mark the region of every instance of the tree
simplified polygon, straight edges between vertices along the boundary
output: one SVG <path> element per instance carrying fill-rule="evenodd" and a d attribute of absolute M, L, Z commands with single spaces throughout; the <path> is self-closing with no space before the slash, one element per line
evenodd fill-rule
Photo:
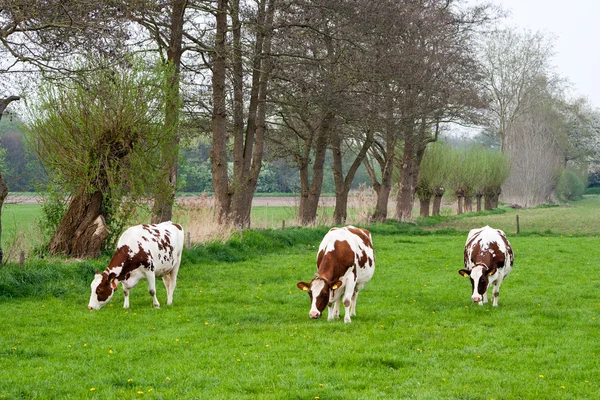
<path fill-rule="evenodd" d="M 396 91 L 398 110 L 392 114 L 398 115 L 400 137 L 403 141 L 402 160 L 399 160 L 400 178 L 395 217 L 402 221 L 412 219 L 412 210 L 415 190 L 419 173 L 419 168 L 427 143 L 437 140 L 440 122 L 469 119 L 473 109 L 483 106 L 476 89 L 479 76 L 473 54 L 472 41 L 473 29 L 489 20 L 487 7 L 467 9 L 463 12 L 450 7 L 450 2 L 444 1 L 410 3 L 400 11 L 407 14 L 408 21 L 397 36 L 401 52 L 405 56 L 401 65 L 401 73 L 392 81 Z"/>
<path fill-rule="evenodd" d="M 452 150 L 449 144 L 442 142 L 436 142 L 428 145 L 422 160 L 417 185 L 416 193 L 420 201 L 420 216 L 425 217 L 429 216 L 429 209 L 432 196 L 434 201 L 431 215 L 439 215 L 440 211 L 442 197 L 444 194 L 451 168 L 451 162 Z"/>
<path fill-rule="evenodd" d="M 251 204 L 262 163 L 266 130 L 266 107 L 267 91 L 271 70 L 271 47 L 276 0 L 259 0 L 253 16 L 256 22 L 253 26 L 254 32 L 243 32 L 244 23 L 240 15 L 240 0 L 218 0 L 215 12 L 216 24 L 215 44 L 212 53 L 212 95 L 213 99 L 212 122 L 212 149 L 211 156 L 217 220 L 225 225 L 229 223 L 242 227 L 249 227 Z M 232 128 L 233 150 L 233 173 L 230 179 L 227 167 L 228 123 L 226 102 L 228 93 L 227 78 L 228 71 L 231 71 L 231 83 L 230 87 L 233 92 Z M 243 94 L 243 88 L 246 77 L 244 65 L 246 60 L 250 65 L 249 78 L 251 87 L 246 112 Z M 243 47 L 243 34 L 252 41 L 253 47 L 249 49 Z M 231 45 L 228 46 L 228 33 L 231 29 Z M 228 22 L 228 15 L 231 19 L 231 28 Z"/>
<path fill-rule="evenodd" d="M 157 112 L 165 106 L 161 101 L 161 73 L 148 73 L 137 61 L 130 67 L 109 67 L 81 76 L 79 80 L 63 82 L 61 86 L 47 84 L 40 93 L 40 101 L 33 107 L 31 123 L 29 127 L 30 143 L 44 164 L 52 172 L 50 177 L 63 183 L 63 187 L 71 196 L 67 210 L 50 242 L 50 253 L 82 257 L 98 256 L 109 234 L 107 224 L 122 228 L 127 221 L 127 212 L 132 210 L 122 198 L 127 193 L 127 202 L 134 202 L 146 196 L 150 187 L 155 183 L 157 169 L 153 157 L 161 144 L 160 133 L 164 122 Z M 93 65 L 102 65 L 102 60 L 93 60 Z"/>
<path fill-rule="evenodd" d="M 501 142 L 501 150 L 504 151 L 510 139 L 513 126 L 518 117 L 528 112 L 537 102 L 537 95 L 543 92 L 542 88 L 551 80 L 551 59 L 553 52 L 551 41 L 541 33 L 519 32 L 512 29 L 503 29 L 489 33 L 483 43 L 481 51 L 481 65 L 483 78 L 482 87 L 485 95 L 489 101 L 489 108 L 488 123 L 495 128 Z"/>

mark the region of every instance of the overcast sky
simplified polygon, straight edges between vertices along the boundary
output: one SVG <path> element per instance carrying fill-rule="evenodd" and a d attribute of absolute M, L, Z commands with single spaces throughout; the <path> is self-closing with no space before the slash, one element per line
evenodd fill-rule
<path fill-rule="evenodd" d="M 533 31 L 539 31 L 554 35 L 556 39 L 555 44 L 556 54 L 554 58 L 555 70 L 560 76 L 567 79 L 572 83 L 573 93 L 577 95 L 586 97 L 595 108 L 600 108 L 600 0 L 491 0 L 511 13 L 504 22 L 510 26 L 527 28 Z"/>

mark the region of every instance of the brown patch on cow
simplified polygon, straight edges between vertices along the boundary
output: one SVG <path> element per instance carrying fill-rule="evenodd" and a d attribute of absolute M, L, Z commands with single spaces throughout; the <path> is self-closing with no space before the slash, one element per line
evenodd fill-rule
<path fill-rule="evenodd" d="M 346 273 L 348 269 L 354 267 L 355 255 L 350 245 L 347 241 L 335 241 L 334 246 L 334 250 L 327 252 L 322 256 L 320 261 L 317 266 L 319 276 L 320 276 L 331 282 L 337 281 L 339 279 Z"/>
<path fill-rule="evenodd" d="M 346 227 L 346 229 L 355 235 L 359 237 L 360 237 L 363 242 L 367 247 L 372 248 L 372 243 L 370 237 L 370 233 L 368 230 L 360 228 L 350 227 Z"/>
<path fill-rule="evenodd" d="M 173 224 L 175 228 L 176 228 L 181 231 L 183 231 L 183 229 L 181 225 L 179 224 Z"/>
<path fill-rule="evenodd" d="M 359 267 L 363 268 L 366 267 L 366 263 L 369 261 L 369 257 L 367 255 L 365 250 L 363 248 L 362 254 L 358 260 L 359 266 Z"/>

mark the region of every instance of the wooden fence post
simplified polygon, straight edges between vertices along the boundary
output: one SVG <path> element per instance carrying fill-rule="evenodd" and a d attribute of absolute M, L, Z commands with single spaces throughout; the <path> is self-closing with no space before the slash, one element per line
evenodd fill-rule
<path fill-rule="evenodd" d="M 22 268 L 24 267 L 25 257 L 25 253 L 22 249 L 20 252 L 19 261 L 20 268 Z"/>
<path fill-rule="evenodd" d="M 519 216 L 517 213 L 516 218 L 516 226 L 517 224 L 516 233 L 519 234 L 520 232 L 520 225 Z"/>
<path fill-rule="evenodd" d="M 282 220 L 282 228 L 280 229 L 285 230 L 285 220 Z"/>
<path fill-rule="evenodd" d="M 191 248 L 191 234 L 188 230 L 187 235 L 186 242 L 186 246 L 187 250 L 190 250 Z"/>

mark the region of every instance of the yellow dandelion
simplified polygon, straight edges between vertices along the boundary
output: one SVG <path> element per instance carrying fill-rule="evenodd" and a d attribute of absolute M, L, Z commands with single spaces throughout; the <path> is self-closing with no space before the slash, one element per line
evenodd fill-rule
<path fill-rule="evenodd" d="M 322 383 L 318 385 L 321 387 L 322 387 L 325 385 Z"/>
<path fill-rule="evenodd" d="M 83 346 L 86 347 L 87 347 L 87 343 L 84 343 Z"/>
<path fill-rule="evenodd" d="M 140 395 L 144 394 L 144 392 L 140 390 L 136 393 Z"/>
<path fill-rule="evenodd" d="M 271 346 L 268 344 L 266 344 L 267 349 L 269 347 Z"/>
<path fill-rule="evenodd" d="M 179 342 L 180 341 L 179 338 L 175 338 L 177 339 L 174 341 Z"/>
<path fill-rule="evenodd" d="M 561 385 L 560 388 L 562 389 L 566 389 L 566 387 Z"/>
<path fill-rule="evenodd" d="M 95 391 L 96 389 L 92 387 L 91 389 L 90 387 L 90 391 Z"/>
<path fill-rule="evenodd" d="M 172 380 L 168 377 L 166 377 L 166 380 L 168 381 Z"/>
<path fill-rule="evenodd" d="M 543 379 L 544 377 L 545 376 L 540 374 L 539 377 L 539 378 Z"/>
<path fill-rule="evenodd" d="M 113 354 L 113 350 L 111 349 L 109 349 L 109 354 Z"/>
<path fill-rule="evenodd" d="M 134 380 L 130 378 L 126 381 L 129 383 L 130 383 Z"/>
<path fill-rule="evenodd" d="M 150 393 L 151 392 L 155 389 L 152 388 L 148 389 L 148 393 Z"/>

